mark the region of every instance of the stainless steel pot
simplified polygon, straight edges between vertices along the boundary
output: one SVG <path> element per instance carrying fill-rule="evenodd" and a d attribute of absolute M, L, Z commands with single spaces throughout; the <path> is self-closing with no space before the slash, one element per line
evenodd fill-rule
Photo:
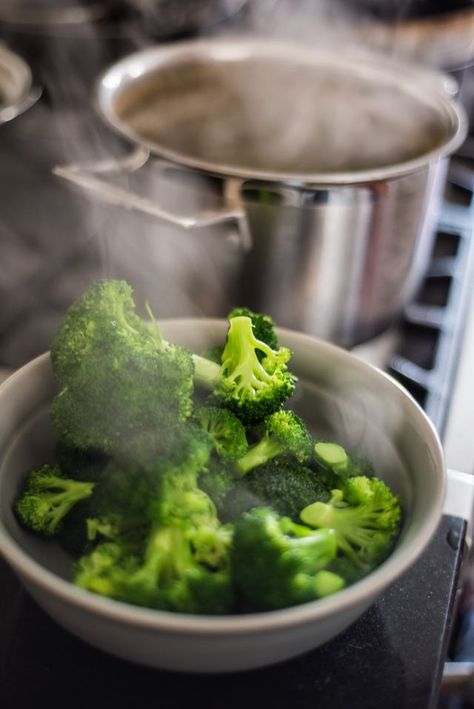
<path fill-rule="evenodd" d="M 230 255 L 228 240 L 206 240 L 205 231 L 194 235 L 210 253 L 220 249 L 214 274 L 189 278 L 181 269 L 176 286 L 198 299 L 204 293 L 205 315 L 222 316 L 230 304 L 239 304 L 270 313 L 281 324 L 306 331 L 349 347 L 380 332 L 397 317 L 418 284 L 430 247 L 429 206 L 442 181 L 444 158 L 461 144 L 466 132 L 465 116 L 453 98 L 453 83 L 442 74 L 394 62 L 377 55 L 312 50 L 258 40 L 220 39 L 179 43 L 145 50 L 120 60 L 101 77 L 97 93 L 98 108 L 107 123 L 137 148 L 131 157 L 119 164 L 58 167 L 56 172 L 113 203 L 139 209 L 186 228 L 235 222 L 243 249 Z M 220 185 L 223 203 L 217 210 L 191 214 L 185 196 L 180 201 L 180 172 L 187 181 L 191 176 Z M 136 170 L 148 160 L 161 174 L 160 190 L 135 193 L 106 180 L 105 172 Z M 171 170 L 175 182 L 163 180 Z"/>

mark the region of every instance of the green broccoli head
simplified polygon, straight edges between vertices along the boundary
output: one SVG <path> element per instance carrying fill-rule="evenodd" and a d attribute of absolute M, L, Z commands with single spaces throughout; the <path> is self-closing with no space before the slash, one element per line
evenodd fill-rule
<path fill-rule="evenodd" d="M 77 503 L 91 496 L 94 488 L 94 483 L 74 480 L 63 477 L 58 466 L 45 464 L 42 468 L 29 474 L 24 487 L 15 504 L 15 511 L 22 524 L 33 531 L 48 536 L 56 534 L 60 528 L 64 518 Z"/>
<path fill-rule="evenodd" d="M 274 350 L 278 350 L 279 344 L 275 329 L 275 324 L 271 317 L 262 313 L 256 313 L 246 307 L 236 307 L 228 314 L 227 319 L 230 320 L 235 317 L 245 316 L 251 319 L 253 332 L 256 338 L 270 347 Z M 220 366 L 222 359 L 222 354 L 224 350 L 224 345 L 217 345 L 206 349 L 202 356 L 219 364 Z M 260 361 L 266 354 L 262 351 L 257 349 L 257 356 Z"/>
<path fill-rule="evenodd" d="M 54 340 L 52 352 L 53 370 L 60 389 L 50 408 L 51 419 L 58 434 L 66 443 L 77 448 L 94 449 L 112 454 L 122 451 L 138 435 L 145 431 L 155 431 L 164 425 L 184 420 L 191 415 L 194 367 L 191 355 L 178 346 L 164 342 L 157 327 L 150 327 L 133 313 L 130 289 L 120 281 L 110 280 L 95 284 L 68 310 Z"/>
<path fill-rule="evenodd" d="M 335 534 L 330 530 L 312 530 L 285 517 L 280 517 L 269 508 L 255 508 L 241 517 L 235 524 L 231 561 L 237 592 L 243 607 L 247 611 L 258 611 L 273 610 L 307 602 L 342 588 L 345 584 L 341 578 L 324 570 L 335 557 L 337 549 Z"/>
<path fill-rule="evenodd" d="M 235 463 L 239 475 L 245 475 L 253 469 L 266 463 L 273 458 L 283 455 L 288 455 L 295 458 L 302 463 L 309 461 L 312 454 L 312 439 L 302 419 L 292 411 L 280 410 L 266 417 L 263 422 L 264 434 L 260 440 L 251 447 L 246 454 Z"/>
<path fill-rule="evenodd" d="M 198 514 L 198 510 L 213 508 L 208 499 L 203 500 L 197 485 L 198 474 L 207 467 L 213 444 L 211 436 L 206 432 L 191 424 L 182 424 L 176 427 L 163 428 L 154 435 L 141 437 L 141 446 L 137 445 L 133 447 L 135 455 L 126 454 L 118 458 L 113 458 L 106 467 L 97 485 L 91 504 L 91 516 L 101 519 L 112 516 L 115 520 L 122 519 L 139 521 L 143 519 L 150 521 L 160 515 L 164 522 L 174 512 L 181 517 L 190 514 Z"/>
<path fill-rule="evenodd" d="M 197 408 L 195 414 L 195 418 L 199 426 L 210 434 L 213 440 L 215 450 L 218 456 L 224 460 L 234 461 L 244 455 L 248 447 L 245 429 L 241 421 L 230 410 L 213 406 L 202 406 Z"/>
<path fill-rule="evenodd" d="M 256 338 L 267 345 L 273 350 L 277 350 L 279 346 L 278 338 L 276 334 L 274 321 L 269 315 L 255 312 L 246 307 L 237 307 L 228 314 L 228 320 L 237 317 L 247 317 L 251 319 L 253 332 Z M 257 354 L 260 360 L 264 356 L 264 352 L 258 351 Z"/>
<path fill-rule="evenodd" d="M 326 501 L 330 499 L 330 491 L 315 472 L 296 460 L 285 457 L 280 457 L 271 460 L 265 464 L 254 469 L 236 482 L 229 491 L 222 504 L 223 508 L 222 515 L 223 519 L 235 520 L 245 512 L 255 507 L 262 506 L 270 507 L 279 514 L 299 521 L 300 511 L 311 502 L 319 500 Z"/>
<path fill-rule="evenodd" d="M 55 378 L 61 386 L 67 383 L 71 377 L 75 378 L 77 369 L 84 361 L 99 350 L 103 352 L 124 346 L 147 351 L 153 340 L 153 336 L 145 322 L 136 314 L 132 288 L 123 280 L 104 279 L 94 283 L 70 306 L 53 338 L 51 349 L 51 356 Z"/>
<path fill-rule="evenodd" d="M 190 526 L 177 524 L 167 527 L 152 525 L 146 543 L 145 552 L 143 558 L 131 553 L 125 545 L 115 542 L 102 542 L 91 552 L 83 556 L 76 565 L 74 579 L 76 584 L 90 591 L 132 604 L 178 612 L 216 614 L 230 612 L 233 601 L 233 595 L 228 560 L 229 533 L 203 538 L 203 531 L 195 548 L 192 537 L 197 531 Z"/>
<path fill-rule="evenodd" d="M 207 493 L 217 507 L 219 518 L 221 515 L 223 506 L 228 494 L 236 484 L 236 473 L 233 465 L 216 458 L 211 458 L 206 468 L 199 476 L 198 481 L 199 487 Z"/>
<path fill-rule="evenodd" d="M 281 406 L 293 393 L 296 379 L 286 366 L 292 353 L 286 348 L 273 349 L 265 343 L 255 337 L 252 327 L 252 322 L 249 317 L 239 316 L 230 319 L 226 343 L 222 355 L 220 367 L 215 363 L 195 355 L 193 357 L 196 381 L 211 390 L 215 399 L 222 405 L 231 410 L 245 423 L 255 422 L 278 410 Z"/>
<path fill-rule="evenodd" d="M 376 477 L 357 476 L 349 478 L 341 489 L 332 489 L 332 496 L 329 502 L 316 502 L 302 509 L 300 517 L 304 523 L 313 527 L 331 529 L 335 532 L 339 552 L 364 574 L 369 572 L 387 556 L 399 531 L 401 516 L 399 499 L 382 480 Z"/>

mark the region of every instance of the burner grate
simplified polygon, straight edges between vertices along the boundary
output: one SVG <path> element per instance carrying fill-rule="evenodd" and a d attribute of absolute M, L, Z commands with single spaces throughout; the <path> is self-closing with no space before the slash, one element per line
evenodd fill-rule
<path fill-rule="evenodd" d="M 397 331 L 396 345 L 387 365 L 388 372 L 402 383 L 424 409 L 441 435 L 445 428 L 455 376 L 464 334 L 464 325 L 471 300 L 474 277 L 473 219 L 474 213 L 474 166 L 455 158 L 451 161 L 444 198 L 439 211 L 430 264 L 414 300 L 405 310 Z"/>

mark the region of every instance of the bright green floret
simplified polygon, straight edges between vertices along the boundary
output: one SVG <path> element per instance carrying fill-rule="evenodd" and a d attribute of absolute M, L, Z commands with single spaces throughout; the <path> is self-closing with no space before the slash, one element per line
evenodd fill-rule
<path fill-rule="evenodd" d="M 111 280 L 95 283 L 69 309 L 53 341 L 52 353 L 53 371 L 60 389 L 49 410 L 55 430 L 65 442 L 78 448 L 93 449 L 113 454 L 131 446 L 135 437 L 188 418 L 192 411 L 193 376 L 194 368 L 191 355 L 182 348 L 164 341 L 157 326 L 150 326 L 135 313 L 130 287 L 122 281 Z"/>
<path fill-rule="evenodd" d="M 236 469 L 240 475 L 245 475 L 251 470 L 266 463 L 273 458 L 282 455 L 290 455 L 302 463 L 310 459 L 312 451 L 312 439 L 303 421 L 294 412 L 283 410 L 274 413 L 266 417 L 263 422 L 265 432 L 261 439 L 249 449 L 247 453 L 236 462 Z"/>
<path fill-rule="evenodd" d="M 195 355 L 193 357 L 196 381 L 211 390 L 216 399 L 224 406 L 231 409 L 246 423 L 254 422 L 279 409 L 294 391 L 295 377 L 288 371 L 287 364 L 292 352 L 282 347 L 275 350 L 254 336 L 251 319 L 245 316 L 233 317 L 229 322 L 229 328 L 220 366 L 214 362 Z"/>
<path fill-rule="evenodd" d="M 209 433 L 213 440 L 215 451 L 221 459 L 230 461 L 236 460 L 245 454 L 248 447 L 245 428 L 239 418 L 229 410 L 212 406 L 200 406 L 195 413 L 195 418 L 198 424 L 201 428 Z"/>
<path fill-rule="evenodd" d="M 314 527 L 334 530 L 339 554 L 363 574 L 367 573 L 380 563 L 389 553 L 400 528 L 400 506 L 398 498 L 381 479 L 374 477 L 359 476 L 349 478 L 341 489 L 335 489 L 329 502 L 316 502 L 303 509 L 300 516 L 304 523 Z"/>
<path fill-rule="evenodd" d="M 255 312 L 246 307 L 237 307 L 230 312 L 228 316 L 229 320 L 236 317 L 240 317 L 244 316 L 251 319 L 253 332 L 256 338 L 270 347 L 275 351 L 279 348 L 279 344 L 275 329 L 275 324 L 272 318 L 265 314 Z M 259 357 L 264 356 L 263 352 L 257 352 Z"/>
<path fill-rule="evenodd" d="M 249 611 L 273 610 L 304 603 L 340 590 L 345 584 L 341 577 L 324 569 L 335 558 L 337 549 L 335 532 L 328 530 L 312 530 L 285 517 L 280 517 L 273 511 L 267 508 L 256 508 L 242 516 L 235 526 L 232 554 L 232 566 L 237 590 L 244 610 Z"/>
<path fill-rule="evenodd" d="M 72 508 L 81 501 L 91 496 L 94 488 L 94 483 L 68 479 L 63 477 L 58 466 L 46 465 L 40 469 L 31 473 L 28 477 L 24 488 L 16 502 L 15 509 L 20 521 L 27 527 L 35 532 L 49 536 L 57 533 L 63 520 Z"/>

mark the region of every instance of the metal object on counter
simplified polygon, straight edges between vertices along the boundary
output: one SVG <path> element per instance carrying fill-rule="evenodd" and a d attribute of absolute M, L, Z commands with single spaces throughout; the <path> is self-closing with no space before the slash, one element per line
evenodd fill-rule
<path fill-rule="evenodd" d="M 11 51 L 0 42 L 0 124 L 5 123 L 13 119 L 31 107 L 39 98 L 41 94 L 41 89 L 33 85 L 31 72 L 29 66 L 16 54 Z"/>
<path fill-rule="evenodd" d="M 234 201 L 238 192 L 247 214 L 254 246 L 233 263 L 233 272 L 225 274 L 229 301 L 270 313 L 282 325 L 304 330 L 349 347 L 385 329 L 411 297 L 427 258 L 430 228 L 426 206 L 437 191 L 445 157 L 459 146 L 465 135 L 465 116 L 452 97 L 453 85 L 449 77 L 362 53 L 313 52 L 290 45 L 264 41 L 227 39 L 178 43 L 150 49 L 125 57 L 104 74 L 98 85 L 97 100 L 101 114 L 111 127 L 134 144 L 150 150 L 152 156 L 187 169 L 189 174 L 221 178 L 225 195 L 228 180 L 233 180 Z M 221 316 L 228 302 L 222 301 L 204 314 Z M 124 188 L 115 195 L 127 207 L 133 200 Z M 110 198 L 110 184 L 95 192 Z M 207 279 L 192 288 L 205 291 L 209 285 Z M 90 186 L 91 165 L 84 178 L 84 186 Z M 151 197 L 163 207 L 162 194 Z M 80 171 L 75 167 L 74 182 L 80 182 Z M 179 184 L 173 200 L 179 203 Z M 179 287 L 188 288 L 185 278 Z"/>

